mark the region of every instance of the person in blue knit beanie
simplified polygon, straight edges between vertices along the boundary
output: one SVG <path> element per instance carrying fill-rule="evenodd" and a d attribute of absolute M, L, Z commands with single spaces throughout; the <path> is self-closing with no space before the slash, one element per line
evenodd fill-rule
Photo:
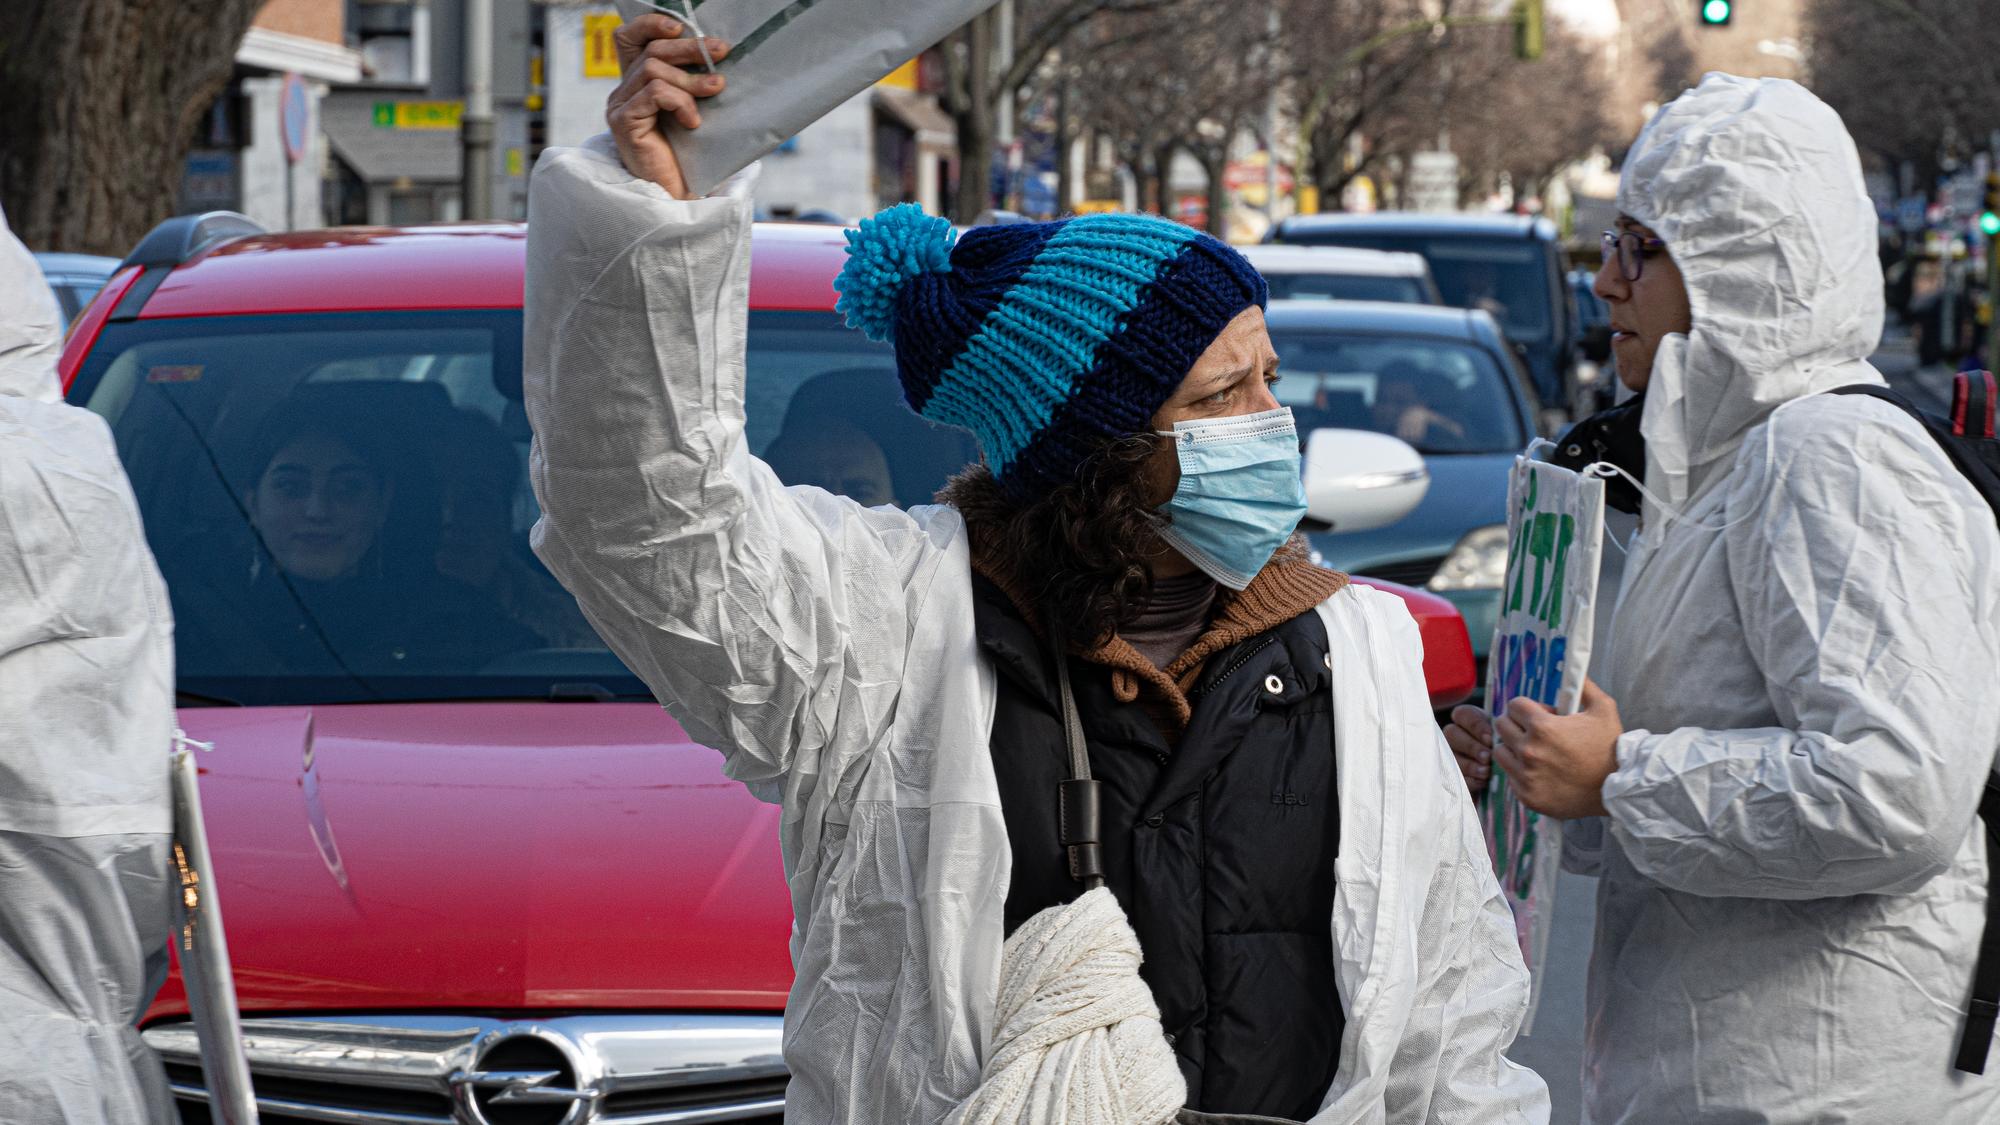
<path fill-rule="evenodd" d="M 659 118 L 698 128 L 700 100 L 723 87 L 669 16 L 646 15 L 616 33 L 627 75 L 608 105 L 610 140 L 543 154 L 531 189 L 524 374 L 540 518 L 531 542 L 607 643 L 693 737 L 721 751 L 725 773 L 783 808 L 780 841 L 792 900 L 794 981 L 785 1013 L 786 1120 L 841 1123 L 1230 1120 L 1540 1122 L 1548 1113 L 1541 1080 L 1503 1057 L 1527 1008 L 1528 976 L 1471 807 L 1429 708 L 1419 636 L 1404 603 L 1314 564 L 1295 530 L 1304 512 L 1299 436 L 1274 391 L 1279 361 L 1264 324 L 1265 283 L 1239 253 L 1194 229 L 1154 216 L 1109 214 L 964 231 L 903 205 L 851 230 L 836 305 L 850 326 L 892 346 L 903 398 L 923 418 L 971 431 L 981 452 L 928 506 L 872 506 L 776 475 L 744 441 L 745 342 L 754 169 L 694 198 Z"/>

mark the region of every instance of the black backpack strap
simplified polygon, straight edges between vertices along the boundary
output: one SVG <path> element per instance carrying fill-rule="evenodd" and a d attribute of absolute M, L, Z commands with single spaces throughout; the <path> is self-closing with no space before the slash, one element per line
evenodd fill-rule
<path fill-rule="evenodd" d="M 1979 818 L 1987 837 L 1988 891 L 1985 926 L 1975 964 L 1972 989 L 1964 1028 L 1955 1065 L 1957 1070 L 1974 1074 L 1983 1074 L 2000 1012 L 2000 786 L 1990 774 L 1979 803 Z"/>
<path fill-rule="evenodd" d="M 1995 378 L 1991 372 L 1982 371 L 1958 372 L 1954 377 L 1954 391 L 1950 419 L 1952 431 L 1955 435 L 1989 439 L 1995 437 L 1995 403 L 1996 395 Z"/>

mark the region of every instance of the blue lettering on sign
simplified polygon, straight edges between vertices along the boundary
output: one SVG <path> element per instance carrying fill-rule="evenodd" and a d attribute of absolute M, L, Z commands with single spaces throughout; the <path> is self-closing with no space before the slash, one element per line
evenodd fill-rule
<path fill-rule="evenodd" d="M 1492 658 L 1496 663 L 1495 680 L 1495 706 L 1504 706 L 1504 702 L 1516 698 L 1527 698 L 1553 708 L 1562 685 L 1566 650 L 1566 637 L 1545 637 L 1530 630 L 1501 636 L 1493 651 Z"/>

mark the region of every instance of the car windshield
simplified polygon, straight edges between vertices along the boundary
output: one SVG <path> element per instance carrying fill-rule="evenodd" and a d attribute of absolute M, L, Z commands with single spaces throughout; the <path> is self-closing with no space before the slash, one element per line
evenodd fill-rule
<path fill-rule="evenodd" d="M 645 699 L 645 690 L 606 647 L 528 548 L 528 533 L 538 514 L 528 481 L 529 428 L 522 402 L 519 310 L 355 313 L 144 320 L 107 325 L 70 394 L 110 423 L 173 600 L 182 702 L 294 705 L 385 700 L 510 698 Z M 818 485 L 870 504 L 920 504 L 974 455 L 969 434 L 925 423 L 901 405 L 891 352 L 824 313 L 759 311 L 749 321 L 746 442 L 790 483 Z"/>
<path fill-rule="evenodd" d="M 1416 252 L 1425 258 L 1445 304 L 1456 307 L 1485 309 L 1499 321 L 1509 338 L 1521 342 L 1544 343 L 1551 335 L 1551 305 L 1555 297 L 1541 246 L 1524 238 L 1397 236 L 1341 233 L 1326 241 L 1362 248 Z"/>
<path fill-rule="evenodd" d="M 1405 303 L 1429 303 L 1429 298 L 1420 279 L 1413 277 L 1339 274 L 1273 273 L 1265 274 L 1271 299 L 1374 301 Z"/>
<path fill-rule="evenodd" d="M 1301 435 L 1320 428 L 1362 429 L 1398 436 L 1426 454 L 1516 453 L 1529 439 L 1500 365 L 1487 351 L 1471 345 L 1433 338 L 1346 334 L 1325 331 L 1273 328 L 1271 337 L 1281 360 L 1277 399 L 1293 409 Z"/>

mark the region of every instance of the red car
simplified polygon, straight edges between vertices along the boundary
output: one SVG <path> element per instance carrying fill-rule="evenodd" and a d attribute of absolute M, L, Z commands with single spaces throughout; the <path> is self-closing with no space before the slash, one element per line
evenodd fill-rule
<path fill-rule="evenodd" d="M 266 1122 L 673 1124 L 779 1120 L 786 1081 L 779 1039 L 789 973 L 790 905 L 777 847 L 779 813 L 722 776 L 720 755 L 693 743 L 601 642 L 526 545 L 536 513 L 525 477 L 530 435 L 520 398 L 524 228 L 476 225 L 262 234 L 236 216 L 173 219 L 149 236 L 79 319 L 61 360 L 69 397 L 110 421 L 176 606 L 181 724 L 216 748 L 201 760 L 204 799 L 257 1090 Z M 785 475 L 884 503 L 919 504 L 974 453 L 966 434 L 925 423 L 900 406 L 890 353 L 841 325 L 831 308 L 844 239 L 830 227 L 762 225 L 755 232 L 748 360 L 747 440 Z M 1443 706 L 1471 694 L 1473 665 L 1462 620 L 1445 600 L 1399 588 L 1421 622 L 1434 701 Z M 183 993 L 172 979 L 147 1014 L 145 1036 L 164 1057 L 186 1122 L 209 1120 Z"/>

